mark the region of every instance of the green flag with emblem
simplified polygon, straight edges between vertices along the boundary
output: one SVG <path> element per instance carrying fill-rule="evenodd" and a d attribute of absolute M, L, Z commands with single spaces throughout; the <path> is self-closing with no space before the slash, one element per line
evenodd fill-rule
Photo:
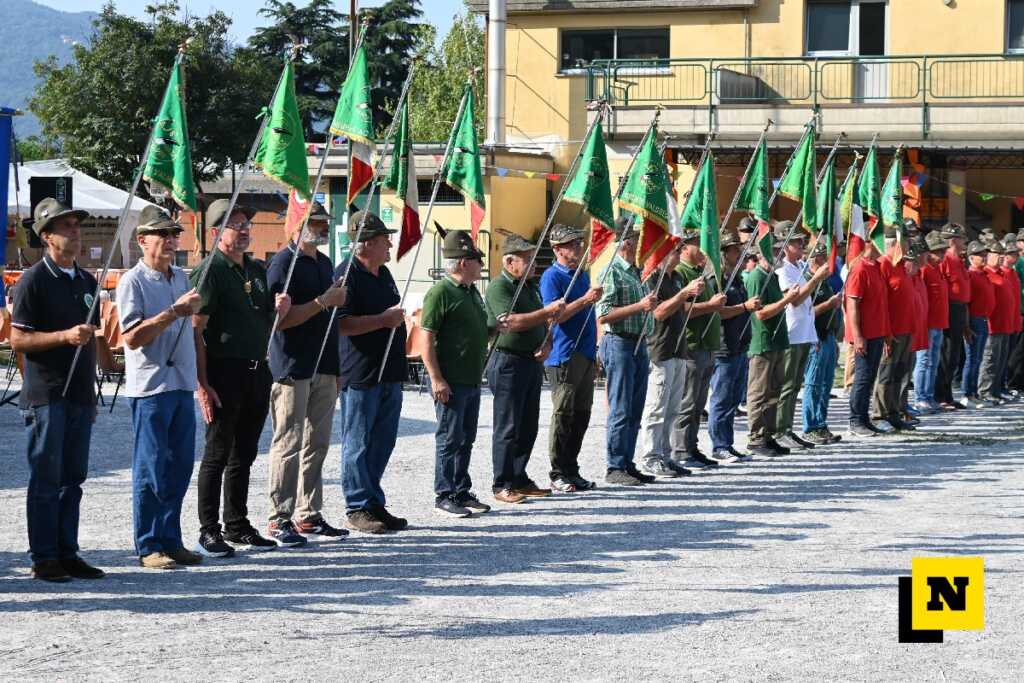
<path fill-rule="evenodd" d="M 618 201 L 620 207 L 640 216 L 646 221 L 650 221 L 663 229 L 667 229 L 669 221 L 667 201 L 667 192 L 671 192 L 671 184 L 667 177 L 665 162 L 656 144 L 657 126 L 653 124 L 642 142 Z"/>
<path fill-rule="evenodd" d="M 269 118 L 253 162 L 267 176 L 292 188 L 304 199 L 309 199 L 311 195 L 303 129 L 296 98 L 293 66 L 290 60 L 285 63 L 284 72 L 268 114 Z"/>
<path fill-rule="evenodd" d="M 195 211 L 198 207 L 192 165 L 185 104 L 185 85 L 180 56 L 175 62 L 152 133 L 150 151 L 143 172 L 143 180 L 165 187 L 179 206 Z"/>
<path fill-rule="evenodd" d="M 571 179 L 563 197 L 564 201 L 577 204 L 591 216 L 607 226 L 614 226 L 614 217 L 606 149 L 601 123 L 597 122 L 594 126 L 589 137 L 584 143 L 584 147 L 576 173 Z"/>
<path fill-rule="evenodd" d="M 454 135 L 452 150 L 445 174 L 446 183 L 465 197 L 470 203 L 470 215 L 472 236 L 475 241 L 485 214 L 484 184 L 474 121 L 474 96 L 471 84 L 467 85 L 465 93 L 466 104 Z"/>
<path fill-rule="evenodd" d="M 815 136 L 812 129 L 804 138 L 779 186 L 779 193 L 801 204 L 803 225 L 812 232 L 819 227 L 818 223 L 816 175 L 815 167 L 816 163 Z"/>
<path fill-rule="evenodd" d="M 721 282 L 721 255 L 718 216 L 717 193 L 715 179 L 713 154 L 709 152 L 699 172 L 681 217 L 680 224 L 683 229 L 700 230 L 700 248 L 714 268 L 717 280 Z"/>

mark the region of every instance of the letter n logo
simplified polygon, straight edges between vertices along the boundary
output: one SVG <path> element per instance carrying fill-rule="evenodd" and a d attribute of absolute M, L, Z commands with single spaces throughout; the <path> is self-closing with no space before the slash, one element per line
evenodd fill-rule
<path fill-rule="evenodd" d="M 912 627 L 916 630 L 982 630 L 984 626 L 984 572 L 983 557 L 955 557 L 939 558 L 912 558 Z"/>

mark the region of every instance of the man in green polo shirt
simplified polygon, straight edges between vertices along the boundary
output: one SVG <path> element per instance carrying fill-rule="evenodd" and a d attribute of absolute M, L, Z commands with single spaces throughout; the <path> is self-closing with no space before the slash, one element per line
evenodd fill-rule
<path fill-rule="evenodd" d="M 500 318 L 508 327 L 508 331 L 498 336 L 490 362 L 486 370 L 488 383 L 494 398 L 493 411 L 492 457 L 494 472 L 492 489 L 496 500 L 507 503 L 521 503 L 528 497 L 550 495 L 551 489 L 540 489 L 525 472 L 537 436 L 544 361 L 551 350 L 550 338 L 547 334 L 548 324 L 564 311 L 565 301 L 559 299 L 544 307 L 538 285 L 530 279 L 532 272 L 527 272 L 536 246 L 518 235 L 509 233 L 502 244 L 502 272 L 486 289 L 486 301 L 489 325 L 494 327 Z M 523 277 L 526 281 L 513 309 L 512 301 Z"/>
<path fill-rule="evenodd" d="M 480 502 L 471 491 L 472 484 L 468 470 L 473 445 L 476 435 L 481 395 L 481 382 L 489 332 L 487 316 L 483 301 L 474 283 L 479 280 L 483 266 L 483 253 L 477 249 L 467 231 L 450 231 L 443 235 L 442 254 L 445 260 L 446 275 L 429 290 L 425 297 L 421 314 L 421 326 L 425 333 L 423 361 L 430 378 L 437 422 L 435 434 L 435 507 L 438 511 L 459 517 L 470 517 L 474 511 L 487 512 L 491 508 Z M 498 324 L 499 331 L 506 332 L 507 326 Z"/>
<path fill-rule="evenodd" d="M 749 274 L 746 284 L 747 296 L 759 296 L 762 307 L 751 316 L 752 335 L 748 354 L 750 358 L 748 377 L 747 407 L 749 428 L 748 450 L 755 455 L 772 457 L 788 454 L 790 450 L 777 443 L 775 436 L 780 395 L 784 379 L 785 363 L 785 350 L 790 346 L 785 313 L 786 307 L 799 296 L 800 288 L 795 286 L 783 294 L 772 262 L 768 261 L 763 254 L 758 254 L 758 267 Z M 779 261 L 783 241 L 777 239 L 773 246 L 773 261 Z"/>
<path fill-rule="evenodd" d="M 720 293 L 714 278 L 714 270 L 708 266 L 706 255 L 700 249 L 700 235 L 697 230 L 683 234 L 684 244 L 676 271 L 682 276 L 684 285 L 704 279 L 709 283 L 694 300 L 683 338 L 678 343 L 686 349 L 684 358 L 682 404 L 673 426 L 672 443 L 672 457 L 675 462 L 690 468 L 713 468 L 718 466 L 718 461 L 708 457 L 698 449 L 698 435 L 702 413 L 707 400 L 711 379 L 714 369 L 714 355 L 720 347 L 721 318 L 717 314 L 725 305 L 727 295 Z"/>
<path fill-rule="evenodd" d="M 216 200 L 207 209 L 207 222 L 212 226 L 223 224 L 215 251 L 190 276 L 195 287 L 208 269 L 200 294 L 202 306 L 193 318 L 200 411 L 206 423 L 205 448 L 198 476 L 197 502 L 201 536 L 218 541 L 222 534 L 219 509 L 223 497 L 223 540 L 233 545 L 260 550 L 273 550 L 278 544 L 299 545 L 306 541 L 289 526 L 276 541 L 262 537 L 248 520 L 247 502 L 251 467 L 256 458 L 259 439 L 269 410 L 271 377 L 265 357 L 276 308 L 283 318 L 287 314 L 291 300 L 285 293 L 273 298 L 267 284 L 265 269 L 245 254 L 250 244 L 250 221 L 256 211 L 237 205 L 225 220 L 229 200 Z"/>

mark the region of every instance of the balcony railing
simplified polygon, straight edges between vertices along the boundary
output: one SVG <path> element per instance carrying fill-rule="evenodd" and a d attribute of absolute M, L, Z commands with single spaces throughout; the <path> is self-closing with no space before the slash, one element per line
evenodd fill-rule
<path fill-rule="evenodd" d="M 755 104 L 759 103 L 817 105 L 872 102 L 912 103 L 973 102 L 1024 100 L 1024 55 L 976 54 L 972 55 L 919 55 L 878 57 L 720 58 L 645 60 L 597 60 L 583 66 L 587 79 L 587 97 L 590 101 L 603 99 L 616 106 L 662 104 L 699 105 Z"/>

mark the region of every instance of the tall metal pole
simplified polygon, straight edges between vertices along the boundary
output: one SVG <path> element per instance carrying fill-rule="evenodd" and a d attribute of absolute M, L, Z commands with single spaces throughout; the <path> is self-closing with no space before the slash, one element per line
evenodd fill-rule
<path fill-rule="evenodd" d="M 91 324 L 96 313 L 104 283 L 111 266 L 114 252 L 123 232 L 145 168 L 155 137 L 154 131 L 150 131 L 146 146 L 134 176 L 133 181 L 115 231 L 112 243 L 108 251 L 104 266 L 99 275 L 95 292 L 86 319 L 86 324 Z M 71 382 L 77 365 L 80 359 L 84 344 L 76 347 L 72 362 L 62 392 L 62 397 L 66 397 Z M 172 69 L 181 63 L 184 57 L 184 47 L 178 53 Z"/>
<path fill-rule="evenodd" d="M 386 155 L 383 150 L 379 154 L 373 172 L 373 177 L 367 197 L 366 204 L 367 209 L 363 213 L 352 244 L 357 246 L 364 230 L 368 213 L 380 183 L 380 177 Z M 337 308 L 332 308 L 330 319 L 324 335 L 313 371 L 313 375 L 315 376 L 324 353 L 331 330 L 337 315 Z M 392 137 L 399 118 L 398 113 L 404 100 L 399 101 L 396 113 L 388 127 L 383 143 L 385 148 L 392 143 Z M 355 259 L 355 246 L 353 246 L 346 268 L 340 281 L 336 284 L 341 287 L 345 287 Z M 409 75 L 403 87 L 403 98 L 407 96 L 412 77 L 412 68 L 411 65 Z"/>
<path fill-rule="evenodd" d="M 405 303 L 422 246 L 429 228 L 429 221 L 438 195 L 439 189 L 444 177 L 446 168 L 454 146 L 454 136 L 465 109 L 468 94 L 468 90 L 463 96 L 448 139 L 442 160 L 436 171 L 431 195 L 422 225 L 421 236 L 417 242 L 412 261 L 403 286 L 399 307 L 403 309 Z M 398 328 L 392 328 L 385 349 L 378 376 L 378 383 L 381 381 Z"/>

